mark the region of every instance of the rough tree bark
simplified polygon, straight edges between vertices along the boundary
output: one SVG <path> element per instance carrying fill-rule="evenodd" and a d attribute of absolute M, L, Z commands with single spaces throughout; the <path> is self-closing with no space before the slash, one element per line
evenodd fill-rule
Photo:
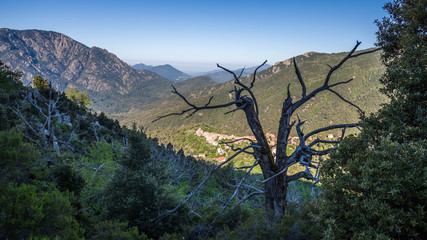
<path fill-rule="evenodd" d="M 153 121 L 175 115 L 181 115 L 189 113 L 189 117 L 201 110 L 223 108 L 235 105 L 235 109 L 225 114 L 240 110 L 244 112 L 246 117 L 247 123 L 257 141 L 246 147 L 254 150 L 250 152 L 241 149 L 238 153 L 245 153 L 253 155 L 256 162 L 260 165 L 264 179 L 264 186 L 265 204 L 266 208 L 273 210 L 276 215 L 281 216 L 285 213 L 287 201 L 287 190 L 290 182 L 303 178 L 317 182 L 319 181 L 319 174 L 318 170 L 320 163 L 312 160 L 314 156 L 320 156 L 328 154 L 331 150 L 336 148 L 339 141 L 333 141 L 317 139 L 307 145 L 307 141 L 309 137 L 319 133 L 334 129 L 343 129 L 341 139 L 342 139 L 347 128 L 357 127 L 359 123 L 333 125 L 315 130 L 306 134 L 302 133 L 301 126 L 305 123 L 298 118 L 298 122 L 295 127 L 296 121 L 291 121 L 291 118 L 297 109 L 312 98 L 317 94 L 324 91 L 329 91 L 337 96 L 342 100 L 361 111 L 359 107 L 347 100 L 331 88 L 339 85 L 349 83 L 353 79 L 330 84 L 330 79 L 333 73 L 343 65 L 348 60 L 359 56 L 377 51 L 376 49 L 355 54 L 356 49 L 361 43 L 357 42 L 354 48 L 335 66 L 329 66 L 330 69 L 325 78 L 323 85 L 308 93 L 304 82 L 294 57 L 293 60 L 293 65 L 300 84 L 302 89 L 301 98 L 295 102 L 292 101 L 289 84 L 287 90 L 287 97 L 283 103 L 279 125 L 276 150 L 276 155 L 274 155 L 259 120 L 259 113 L 257 100 L 252 90 L 255 83 L 257 70 L 266 63 L 266 61 L 255 70 L 249 86 L 243 83 L 240 79 L 243 71 L 238 76 L 233 72 L 219 65 L 218 67 L 228 72 L 234 76 L 234 100 L 225 104 L 215 105 L 211 105 L 212 96 L 204 106 L 197 106 L 193 104 L 173 87 L 173 93 L 177 94 L 189 107 L 181 112 L 177 113 L 172 113 L 159 117 Z M 288 155 L 286 151 L 288 144 L 288 138 L 291 130 L 294 126 L 298 135 L 299 140 L 299 144 L 296 149 L 292 154 Z M 288 171 L 289 167 L 298 163 L 304 166 L 305 170 L 292 175 L 288 175 Z M 312 147 L 318 143 L 333 144 L 335 146 L 320 151 Z M 219 167 L 232 160 L 236 156 L 234 155 L 222 163 Z M 314 177 L 311 172 L 313 168 L 316 172 Z M 169 211 L 172 212 L 183 205 L 179 205 L 176 209 Z M 248 173 L 253 169 L 251 168 Z M 249 95 L 243 95 L 245 93 Z"/>

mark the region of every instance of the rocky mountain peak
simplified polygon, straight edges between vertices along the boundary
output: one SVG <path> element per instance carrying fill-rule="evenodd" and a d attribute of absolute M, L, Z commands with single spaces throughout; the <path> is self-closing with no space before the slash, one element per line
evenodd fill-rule
<path fill-rule="evenodd" d="M 158 96 L 161 87 L 152 87 L 148 93 L 148 89 L 144 90 L 148 86 L 163 84 L 168 85 L 169 81 L 150 71 L 138 71 L 122 61 L 115 55 L 104 49 L 96 47 L 89 47 L 67 36 L 57 32 L 36 30 L 15 30 L 4 28 L 0 30 L 0 59 L 14 70 L 23 72 L 22 81 L 26 84 L 30 84 L 35 75 L 40 75 L 49 80 L 55 88 L 61 91 L 65 90 L 68 86 L 77 87 L 80 91 L 84 90 L 89 91 L 95 102 L 104 101 L 104 99 L 115 95 L 128 95 L 132 96 L 139 95 L 146 90 L 145 94 L 147 101 L 153 96 Z M 153 98 L 151 101 L 158 98 Z"/>

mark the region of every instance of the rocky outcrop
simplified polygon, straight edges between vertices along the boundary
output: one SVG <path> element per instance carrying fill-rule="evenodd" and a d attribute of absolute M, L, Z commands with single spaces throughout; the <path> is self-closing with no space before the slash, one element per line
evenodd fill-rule
<path fill-rule="evenodd" d="M 50 31 L 32 30 L 13 30 L 5 28 L 0 28 L 0 60 L 15 70 L 23 72 L 22 81 L 26 84 L 31 84 L 34 75 L 41 75 L 50 81 L 55 88 L 61 91 L 70 86 L 89 91 L 95 103 L 105 101 L 106 97 L 125 96 L 129 98 L 142 96 L 138 104 L 153 102 L 169 90 L 163 86 L 169 86 L 169 81 L 150 71 L 136 70 L 122 61 L 118 57 L 104 49 L 96 47 L 88 47 L 62 34 Z M 121 108 L 126 108 L 126 104 L 118 102 Z"/>

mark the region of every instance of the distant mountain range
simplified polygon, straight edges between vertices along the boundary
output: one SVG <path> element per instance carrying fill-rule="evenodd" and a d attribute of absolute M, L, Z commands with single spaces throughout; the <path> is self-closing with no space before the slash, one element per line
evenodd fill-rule
<path fill-rule="evenodd" d="M 148 70 L 153 72 L 169 80 L 174 81 L 181 81 L 190 78 L 194 76 L 207 76 L 213 79 L 217 83 L 222 83 L 227 81 L 232 80 L 233 77 L 229 73 L 224 71 L 221 69 L 205 72 L 197 73 L 192 76 L 181 71 L 168 64 L 155 66 L 147 65 L 142 63 L 132 66 L 138 70 Z M 243 77 L 248 75 L 252 73 L 258 67 L 256 66 L 253 67 L 245 68 L 242 74 Z M 238 76 L 244 68 L 239 68 L 241 69 L 231 70 Z M 266 64 L 257 71 L 261 71 L 270 67 L 272 65 Z"/>
<path fill-rule="evenodd" d="M 221 69 L 217 69 L 219 70 L 208 71 L 210 72 L 204 72 L 196 74 L 196 75 L 201 76 L 208 76 L 210 77 L 218 83 L 222 83 L 233 79 L 233 76 L 229 73 Z M 258 66 L 252 66 L 254 67 L 245 68 L 242 74 L 242 77 L 246 76 L 253 73 L 254 71 Z M 262 67 L 257 71 L 260 72 L 270 67 L 272 65 L 266 64 Z M 237 75 L 239 75 L 243 69 L 244 68 L 239 68 L 241 69 L 231 70 Z"/>
<path fill-rule="evenodd" d="M 50 31 L 32 30 L 13 30 L 5 28 L 0 28 L 0 60 L 13 69 L 23 72 L 22 81 L 26 84 L 31 84 L 34 75 L 40 75 L 50 81 L 55 88 L 62 91 L 69 87 L 77 87 L 80 91 L 87 90 L 94 103 L 94 110 L 110 112 L 124 112 L 158 100 L 170 94 L 169 87 L 173 82 L 148 70 L 137 70 L 125 63 L 116 56 L 104 49 L 96 47 L 88 47 L 62 34 Z M 189 84 L 185 89 L 193 89 L 213 83 L 211 81 L 200 86 L 192 85 L 194 81 L 183 81 L 183 85 Z"/>
<path fill-rule="evenodd" d="M 190 118 L 180 117 L 167 118 L 152 124 L 151 121 L 157 116 L 180 111 L 187 106 L 176 96 L 171 96 L 171 83 L 193 102 L 202 105 L 206 104 L 210 96 L 214 96 L 212 104 L 223 103 L 233 98 L 229 93 L 233 88 L 232 75 L 224 71 L 215 71 L 204 74 L 208 76 L 200 76 L 177 82 L 166 79 L 168 71 L 174 71 L 172 66 L 151 67 L 151 69 L 166 69 L 167 71 L 158 74 L 148 70 L 137 70 L 122 61 L 118 57 L 104 49 L 96 47 L 88 47 L 62 34 L 56 32 L 36 30 L 15 30 L 0 28 L 0 60 L 15 70 L 23 71 L 23 84 L 30 84 L 35 74 L 39 74 L 51 81 L 53 86 L 61 91 L 71 86 L 88 91 L 94 104 L 93 110 L 111 113 L 127 125 L 134 121 L 151 129 L 183 127 L 203 123 L 213 127 L 217 132 L 249 134 L 249 130 L 242 120 L 244 116 L 240 113 L 224 115 L 222 110 L 206 111 L 199 112 Z M 359 105 L 369 112 L 375 111 L 386 99 L 379 91 L 380 84 L 378 80 L 384 69 L 379 58 L 380 52 L 364 55 L 347 62 L 335 75 L 331 81 L 340 81 L 352 78 L 356 79 L 350 84 L 337 86 L 336 90 L 345 97 Z M 300 87 L 290 60 L 287 59 L 259 72 L 254 91 L 257 96 L 261 111 L 260 120 L 265 126 L 266 131 L 271 132 L 275 130 L 279 117 L 279 110 L 285 96 L 287 83 L 291 83 L 292 98 L 297 99 L 300 95 Z M 348 105 L 331 94 L 321 94 L 297 112 L 303 118 L 308 120 L 304 126 L 308 129 L 326 124 L 357 121 L 358 113 Z M 319 85 L 328 69 L 328 65 L 335 65 L 347 53 L 327 54 L 310 52 L 296 57 L 308 90 Z M 251 73 L 255 68 L 247 68 L 244 74 Z M 249 81 L 251 75 L 247 75 L 242 81 Z M 222 83 L 215 83 L 219 81 L 229 81 Z M 241 70 L 235 70 L 238 75 Z"/>
<path fill-rule="evenodd" d="M 169 80 L 174 81 L 181 81 L 191 78 L 193 77 L 179 70 L 168 64 L 156 66 L 146 65 L 142 63 L 133 66 L 135 69 L 140 70 L 148 70 L 153 72 Z"/>

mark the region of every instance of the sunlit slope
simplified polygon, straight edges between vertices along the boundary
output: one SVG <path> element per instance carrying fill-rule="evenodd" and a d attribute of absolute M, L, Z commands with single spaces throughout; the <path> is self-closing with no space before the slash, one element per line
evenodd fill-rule
<path fill-rule="evenodd" d="M 152 123 L 156 117 L 174 112 L 180 112 L 188 106 L 175 95 L 146 106 L 142 109 L 124 115 L 118 116 L 122 123 L 130 125 L 133 121 L 149 130 L 168 128 L 173 128 L 204 123 L 210 126 L 217 131 L 222 133 L 246 135 L 250 134 L 243 112 L 238 111 L 233 114 L 223 114 L 233 108 L 209 110 L 200 111 L 188 118 L 188 115 L 168 117 Z M 351 59 L 332 75 L 331 83 L 343 81 L 353 78 L 354 80 L 348 84 L 336 86 L 334 90 L 340 93 L 343 97 L 359 106 L 368 113 L 376 111 L 381 103 L 385 102 L 385 96 L 379 92 L 379 79 L 384 69 L 380 60 L 380 51 L 370 54 Z M 286 95 L 286 88 L 289 83 L 293 100 L 295 101 L 301 97 L 301 87 L 295 74 L 291 59 L 279 62 L 271 67 L 257 74 L 257 79 L 254 89 L 260 108 L 260 120 L 266 132 L 276 133 L 282 105 Z M 308 120 L 303 127 L 307 130 L 334 124 L 353 122 L 358 122 L 359 114 L 355 108 L 344 102 L 330 92 L 326 91 L 321 93 L 296 111 L 301 119 Z M 307 93 L 322 85 L 329 69 L 328 65 L 335 66 L 347 53 L 326 54 L 311 52 L 295 57 L 307 88 Z M 232 100 L 233 96 L 229 93 L 234 87 L 233 82 L 218 84 L 189 92 L 185 94 L 192 103 L 199 105 L 207 104 L 210 96 L 214 96 L 211 105 L 225 103 Z M 244 82 L 249 81 L 253 76 L 244 77 Z"/>

